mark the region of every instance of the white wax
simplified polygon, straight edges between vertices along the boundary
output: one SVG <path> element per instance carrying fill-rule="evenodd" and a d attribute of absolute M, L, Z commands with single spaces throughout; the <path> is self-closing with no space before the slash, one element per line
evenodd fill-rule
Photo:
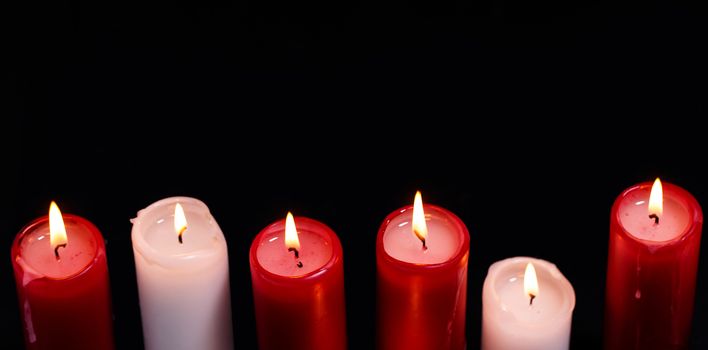
<path fill-rule="evenodd" d="M 397 260 L 417 264 L 437 264 L 445 262 L 454 257 L 460 251 L 463 238 L 459 233 L 449 216 L 426 204 L 424 208 L 428 233 L 426 243 L 427 249 L 423 249 L 422 242 L 412 231 L 412 207 L 408 209 L 402 209 L 400 214 L 391 219 L 383 235 L 383 246 L 386 253 Z"/>
<path fill-rule="evenodd" d="M 185 197 L 174 197 L 161 200 L 138 212 L 137 218 L 133 219 L 132 238 L 138 283 L 145 350 L 161 350 L 198 349 L 202 350 L 233 349 L 233 343 L 227 246 L 221 230 L 204 203 L 196 199 Z M 173 223 L 176 203 L 182 204 L 188 224 L 183 234 L 183 243 L 180 244 Z"/>
<path fill-rule="evenodd" d="M 514 257 L 494 263 L 489 269 L 483 288 L 483 317 L 482 350 L 565 350 L 569 348 L 570 333 L 573 309 L 575 304 L 575 295 L 572 286 L 556 267 L 547 261 L 525 257 Z M 524 272 L 528 262 L 532 262 L 537 272 L 539 291 L 530 306 L 530 297 L 524 292 Z"/>
<path fill-rule="evenodd" d="M 672 197 L 672 192 L 668 191 L 664 191 L 663 205 L 663 212 L 659 217 L 660 219 L 657 225 L 653 219 L 649 217 L 648 204 L 651 187 L 647 186 L 629 192 L 620 202 L 618 212 L 619 220 L 623 228 L 634 237 L 640 239 L 655 242 L 663 242 L 671 240 L 681 235 L 686 229 L 690 223 L 689 218 L 689 212 L 685 205 Z"/>

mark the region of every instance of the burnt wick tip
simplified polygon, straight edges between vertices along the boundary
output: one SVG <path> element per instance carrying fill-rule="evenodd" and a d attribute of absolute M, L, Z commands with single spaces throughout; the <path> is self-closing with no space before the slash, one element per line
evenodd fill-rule
<path fill-rule="evenodd" d="M 180 244 L 183 244 L 183 234 L 185 230 L 186 232 L 186 227 L 185 227 L 181 229 L 178 235 L 178 240 Z"/>
<path fill-rule="evenodd" d="M 656 225 L 660 224 L 659 223 L 659 216 L 656 214 L 650 214 L 649 217 L 650 219 L 654 219 L 655 226 Z"/>
<path fill-rule="evenodd" d="M 528 295 L 530 296 L 529 306 L 532 306 L 534 300 L 536 296 L 532 294 Z"/>
<path fill-rule="evenodd" d="M 292 248 L 288 248 L 289 253 L 290 252 L 294 252 L 294 255 L 295 259 L 299 259 L 299 252 L 296 248 L 290 247 Z M 297 261 L 297 264 L 296 264 L 298 268 L 302 268 L 303 267 L 303 263 L 301 261 Z"/>
<path fill-rule="evenodd" d="M 60 247 L 64 248 L 68 245 L 65 243 L 64 244 L 60 244 L 55 247 L 54 250 L 55 258 L 58 260 L 60 260 L 60 256 L 58 251 Z"/>

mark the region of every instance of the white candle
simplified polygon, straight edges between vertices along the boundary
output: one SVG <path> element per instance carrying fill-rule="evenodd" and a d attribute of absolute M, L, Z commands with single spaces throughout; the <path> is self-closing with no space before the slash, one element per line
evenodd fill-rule
<path fill-rule="evenodd" d="M 196 199 L 185 197 L 173 197 L 161 200 L 138 212 L 137 218 L 133 219 L 132 238 L 139 292 L 145 348 L 149 350 L 159 350 L 198 349 L 202 350 L 233 349 L 227 245 L 221 230 L 204 203 Z M 184 219 L 177 208 L 178 203 L 183 208 Z"/>
<path fill-rule="evenodd" d="M 483 317 L 482 350 L 564 350 L 569 348 L 572 314 L 575 304 L 575 295 L 572 286 L 554 264 L 542 260 L 525 257 L 514 257 L 497 262 L 490 266 L 483 288 Z M 537 278 L 537 290 L 529 289 L 530 281 L 526 281 L 527 288 L 525 288 L 526 272 L 529 262 L 533 265 Z"/>

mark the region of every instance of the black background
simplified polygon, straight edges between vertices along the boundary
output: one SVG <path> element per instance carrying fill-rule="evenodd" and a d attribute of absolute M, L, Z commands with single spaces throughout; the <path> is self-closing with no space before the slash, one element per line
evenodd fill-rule
<path fill-rule="evenodd" d="M 26 3 L 2 12 L 8 86 L 3 91 L 8 117 L 3 123 L 3 208 L 0 246 L 9 256 L 0 266 L 2 290 L 2 349 L 23 346 L 9 253 L 13 237 L 27 221 L 46 213 L 50 199 L 57 200 L 63 211 L 90 218 L 106 236 L 118 348 L 133 349 L 143 346 L 128 218 L 145 206 L 166 196 L 187 195 L 205 200 L 225 233 L 229 247 L 236 348 L 255 348 L 254 319 L 247 254 L 252 238 L 267 224 L 283 217 L 287 210 L 326 222 L 338 233 L 344 246 L 349 340 L 351 349 L 373 349 L 375 309 L 375 234 L 387 213 L 410 202 L 416 189 L 422 189 L 426 201 L 451 209 L 465 221 L 471 233 L 467 338 L 471 348 L 479 347 L 482 283 L 490 263 L 510 256 L 529 255 L 554 261 L 575 287 L 577 298 L 572 335 L 572 349 L 598 349 L 601 343 L 609 212 L 613 199 L 627 186 L 659 176 L 687 188 L 702 203 L 708 203 L 705 133 L 695 124 L 705 113 L 705 13 L 687 1 L 526 1 L 514 0 L 454 1 L 262 1 L 147 3 L 135 1 Z M 708 347 L 708 303 L 702 298 L 708 291 L 708 261 L 701 259 L 692 343 L 695 349 Z"/>

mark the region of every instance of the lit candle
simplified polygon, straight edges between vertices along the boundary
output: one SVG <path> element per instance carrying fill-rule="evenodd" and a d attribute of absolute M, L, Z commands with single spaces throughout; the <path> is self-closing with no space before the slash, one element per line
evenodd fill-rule
<path fill-rule="evenodd" d="M 287 217 L 266 227 L 255 237 L 250 250 L 250 262 L 259 346 L 259 350 L 329 350 L 346 349 L 346 337 L 343 259 L 341 243 L 335 233 L 323 223 L 303 217 L 294 217 L 289 212 Z"/>
<path fill-rule="evenodd" d="M 483 317 L 482 350 L 565 350 L 569 348 L 572 314 L 575 303 L 575 294 L 571 285 L 554 264 L 542 260 L 525 257 L 514 257 L 494 263 L 489 269 L 483 288 Z"/>
<path fill-rule="evenodd" d="M 691 327 L 703 216 L 701 207 L 691 194 L 680 187 L 657 180 L 653 183 L 643 183 L 626 189 L 615 201 L 611 214 L 607 282 L 606 286 L 605 341 L 606 349 L 613 350 L 650 349 L 687 349 Z"/>
<path fill-rule="evenodd" d="M 464 224 L 457 216 L 443 208 L 427 204 L 423 205 L 419 191 L 414 200 L 414 205 L 401 208 L 388 215 L 379 229 L 377 240 L 377 341 L 379 350 L 408 349 L 462 349 L 466 348 L 465 327 L 467 272 L 469 250 L 469 234 Z"/>
<path fill-rule="evenodd" d="M 132 238 L 138 284 L 145 348 L 151 350 L 203 349 L 208 350 L 233 349 L 233 343 L 227 245 L 221 230 L 204 203 L 196 199 L 184 197 L 173 197 L 161 200 L 138 212 L 137 218 L 133 219 Z"/>
<path fill-rule="evenodd" d="M 49 215 L 35 220 L 21 230 L 14 240 L 11 252 L 27 349 L 114 349 L 111 306 L 105 246 L 102 235 L 92 223 L 75 215 L 62 215 L 57 205 L 51 202 Z"/>

